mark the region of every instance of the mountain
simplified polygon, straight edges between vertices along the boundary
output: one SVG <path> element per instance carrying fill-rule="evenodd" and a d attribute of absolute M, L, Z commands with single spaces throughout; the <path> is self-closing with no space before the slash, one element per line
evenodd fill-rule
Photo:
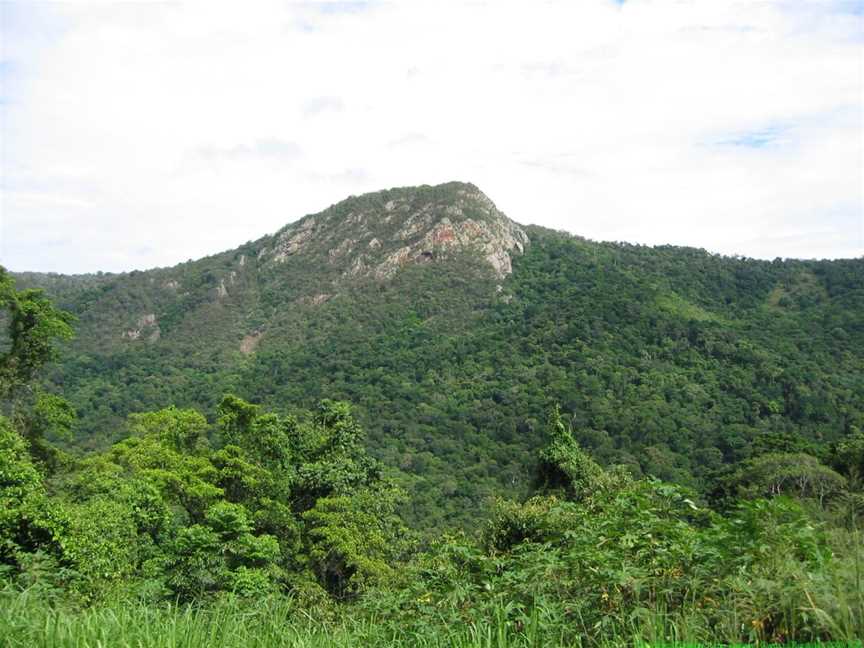
<path fill-rule="evenodd" d="M 864 260 L 770 262 L 714 255 L 701 250 L 598 242 L 511 221 L 473 184 L 452 184 L 395 189 L 350 198 L 236 249 L 172 267 L 118 274 L 69 276 L 22 273 L 15 276 L 19 287 L 38 286 L 78 317 L 78 334 L 46 381 L 75 405 L 81 420 L 73 447 L 97 448 L 126 435 L 125 415 L 175 404 L 200 408 L 210 417 L 222 393 L 230 392 L 275 408 L 311 407 L 320 397 L 350 400 L 368 432 L 367 446 L 411 493 L 408 518 L 420 527 L 441 528 L 453 521 L 470 525 L 489 497 L 527 493 L 534 452 L 541 444 L 542 421 L 557 403 L 572 421 L 578 439 L 600 461 L 710 491 L 729 467 L 767 448 L 818 451 L 864 424 Z"/>
<path fill-rule="evenodd" d="M 485 261 L 490 275 L 501 279 L 511 272 L 511 254 L 520 254 L 529 241 L 525 231 L 498 211 L 492 202 L 473 185 L 452 182 L 441 186 L 391 190 L 348 199 L 317 214 L 306 216 L 271 235 L 224 253 L 171 268 L 115 275 L 70 276 L 21 273 L 18 284 L 44 287 L 80 314 L 81 347 L 101 353 L 129 348 L 131 343 L 157 343 L 169 347 L 183 340 L 186 333 L 200 339 L 227 341 L 232 336 L 240 340 L 234 346 L 243 353 L 251 352 L 269 330 L 280 328 L 277 320 L 304 305 L 318 306 L 334 298 L 344 297 L 358 287 L 386 282 L 406 266 L 451 262 L 466 252 Z"/>

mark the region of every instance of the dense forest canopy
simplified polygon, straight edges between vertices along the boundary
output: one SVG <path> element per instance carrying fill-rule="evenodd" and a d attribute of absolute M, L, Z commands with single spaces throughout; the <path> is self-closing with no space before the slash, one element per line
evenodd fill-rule
<path fill-rule="evenodd" d="M 220 395 L 229 392 L 277 410 L 311 409 L 323 398 L 348 400 L 367 433 L 367 449 L 411 495 L 407 515 L 414 525 L 430 529 L 471 522 L 496 495 L 527 495 L 533 458 L 543 441 L 543 419 L 555 403 L 569 416 L 578 439 L 604 465 L 627 464 L 632 471 L 712 492 L 736 465 L 769 450 L 803 451 L 816 456 L 864 425 L 864 260 L 771 262 L 719 256 L 696 249 L 601 243 L 529 226 L 523 253 L 511 252 L 513 273 L 500 278 L 470 246 L 453 248 L 432 243 L 430 252 L 385 278 L 350 273 L 356 267 L 371 267 L 409 234 L 417 239 L 463 217 L 479 223 L 508 221 L 471 184 L 394 190 L 352 198 L 286 228 L 282 233 L 209 258 L 167 269 L 95 277 L 22 276 L 21 285 L 43 286 L 58 304 L 78 316 L 78 336 L 47 376 L 47 389 L 70 400 L 80 418 L 68 448 L 101 449 L 127 435 L 127 415 L 173 405 L 198 408 L 213 423 Z M 273 262 L 285 242 L 295 253 Z M 386 241 L 372 252 L 365 241 Z"/>
<path fill-rule="evenodd" d="M 206 633 L 208 616 L 174 616 L 166 601 L 213 614 L 251 645 L 269 625 L 244 621 L 276 614 L 303 637 L 343 637 L 328 645 L 621 645 L 622 639 L 714 641 L 852 639 L 864 632 L 861 525 L 864 508 L 864 260 L 770 262 L 717 256 L 699 250 L 591 242 L 567 234 L 513 224 L 471 185 L 455 184 L 355 197 L 239 249 L 169 269 L 86 277 L 0 274 L 3 340 L 0 350 L 0 576 L 5 613 L 0 636 L 40 646 L 40 632 L 67 613 L 65 631 L 86 633 L 86 623 L 108 628 L 118 616 L 110 601 L 123 599 L 128 619 Z"/>

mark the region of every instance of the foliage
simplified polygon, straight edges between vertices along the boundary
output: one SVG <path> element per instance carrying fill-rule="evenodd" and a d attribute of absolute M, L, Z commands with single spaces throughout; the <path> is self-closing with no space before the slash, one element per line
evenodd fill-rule
<path fill-rule="evenodd" d="M 598 494 L 610 485 L 609 475 L 585 453 L 573 437 L 572 430 L 566 428 L 557 404 L 549 418 L 548 426 L 550 437 L 548 444 L 539 454 L 538 485 L 543 490 L 561 490 L 569 500 L 584 500 Z"/>
<path fill-rule="evenodd" d="M 7 397 L 17 388 L 30 382 L 42 365 L 56 356 L 55 341 L 72 338 L 73 332 L 71 325 L 74 318 L 70 313 L 56 308 L 40 289 L 16 290 L 12 279 L 5 269 L 0 266 L 0 311 L 5 311 L 3 319 L 7 324 L 7 331 L 0 349 L 0 397 Z"/>
<path fill-rule="evenodd" d="M 3 534 L 12 541 L 21 535 L 16 524 L 31 529 L 22 512 L 32 498 L 45 508 L 63 512 L 61 529 L 56 532 L 55 559 L 75 572 L 71 581 L 58 583 L 84 600 L 106 595 L 124 582 L 149 582 L 151 587 L 187 601 L 228 591 L 248 596 L 290 591 L 311 582 L 340 598 L 390 574 L 390 562 L 407 551 L 406 530 L 394 511 L 402 495 L 381 478 L 375 462 L 367 457 L 360 442 L 362 434 L 345 403 L 323 402 L 316 417 L 307 423 L 267 413 L 231 395 L 222 401 L 216 448 L 208 440 L 209 425 L 198 412 L 173 408 L 128 417 L 131 436 L 104 451 L 66 466 L 49 480 L 50 496 L 26 452 L 26 442 L 9 427 L 5 429 L 8 449 L 4 454 L 4 474 L 11 474 L 3 497 L 10 515 Z M 21 547 L 30 550 L 41 548 L 37 539 Z"/>
<path fill-rule="evenodd" d="M 20 565 L 21 554 L 42 549 L 54 543 L 56 527 L 62 523 L 48 509 L 41 475 L 33 463 L 28 451 L 27 443 L 5 417 L 0 416 L 0 565 Z"/>
<path fill-rule="evenodd" d="M 393 489 L 364 489 L 349 495 L 331 496 L 318 499 L 314 507 L 304 513 L 303 518 L 307 524 L 310 543 L 310 565 L 328 591 L 341 598 L 354 594 L 371 584 L 387 583 L 393 576 L 391 564 L 406 555 L 410 545 L 406 537 L 406 530 L 394 513 L 401 494 Z"/>
<path fill-rule="evenodd" d="M 173 269 L 109 277 L 42 278 L 81 316 L 84 333 L 46 382 L 36 375 L 70 333 L 71 317 L 35 289 L 16 290 L 8 274 L 0 271 L 0 301 L 9 332 L 0 354 L 0 643 L 7 645 L 343 645 L 618 646 L 634 642 L 850 641 L 864 635 L 862 368 L 864 288 L 861 262 L 761 262 L 712 256 L 700 251 L 593 243 L 534 228 L 531 246 L 499 289 L 475 254 L 403 269 L 388 282 L 337 283 L 338 263 L 320 278 L 311 273 L 313 258 L 292 257 L 282 269 L 253 261 L 270 239 Z M 392 197 L 387 193 L 334 206 L 325 217 L 338 220 Z M 130 308 L 157 313 L 161 329 L 139 316 L 119 338 L 111 328 Z M 230 350 L 252 327 L 267 341 L 249 358 Z M 338 284 L 341 296 L 316 304 L 301 301 L 302 292 Z M 418 193 L 443 209 L 458 185 Z M 220 300 L 228 281 L 236 308 L 223 308 Z"/>
<path fill-rule="evenodd" d="M 822 505 L 829 496 L 840 494 L 846 487 L 846 479 L 830 468 L 820 463 L 818 459 L 804 453 L 768 453 L 742 463 L 741 467 L 733 477 L 740 495 L 750 497 L 765 497 L 786 494 L 791 494 L 801 498 L 816 498 Z"/>
<path fill-rule="evenodd" d="M 233 393 L 257 406 L 301 414 L 326 399 L 352 402 L 356 419 L 366 429 L 366 450 L 389 469 L 410 496 L 403 512 L 413 525 L 440 532 L 455 524 L 471 528 L 494 496 L 525 497 L 534 485 L 533 457 L 542 444 L 544 421 L 552 405 L 560 402 L 565 425 L 601 466 L 624 465 L 635 475 L 647 474 L 712 494 L 740 462 L 770 452 L 802 452 L 826 461 L 820 453 L 864 426 L 864 327 L 864 264 L 863 260 L 769 262 L 718 256 L 694 249 L 598 243 L 530 227 L 531 243 L 504 281 L 491 277 L 483 260 L 469 254 L 405 268 L 385 282 L 345 279 L 323 249 L 288 258 L 282 265 L 256 261 L 258 252 L 274 244 L 269 237 L 223 254 L 171 268 L 102 278 L 82 277 L 78 288 L 71 278 L 19 278 L 45 288 L 80 318 L 79 335 L 50 376 L 46 390 L 64 393 L 82 419 L 68 447 L 101 450 L 125 434 L 125 415 L 164 408 L 172 403 L 217 418 L 221 394 Z M 159 322 L 159 339 L 123 337 L 147 313 Z M 366 204 L 362 201 L 334 207 L 331 226 Z M 248 335 L 258 341 L 248 356 L 238 350 Z M 307 298 L 324 293 L 338 296 L 314 305 Z M 228 287 L 228 296 L 218 297 L 220 281 Z"/>

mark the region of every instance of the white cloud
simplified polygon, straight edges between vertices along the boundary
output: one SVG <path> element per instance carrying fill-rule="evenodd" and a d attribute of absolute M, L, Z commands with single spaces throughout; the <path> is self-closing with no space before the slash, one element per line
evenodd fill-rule
<path fill-rule="evenodd" d="M 3 3 L 3 155 L 0 260 L 13 269 L 72 271 L 119 270 L 170 264 L 233 247 L 353 194 L 396 186 L 464 180 L 478 184 L 512 218 L 602 239 L 694 245 L 714 251 L 759 256 L 837 257 L 863 254 L 861 15 L 850 2 L 582 1 L 551 2 L 322 3 L 134 2 Z"/>

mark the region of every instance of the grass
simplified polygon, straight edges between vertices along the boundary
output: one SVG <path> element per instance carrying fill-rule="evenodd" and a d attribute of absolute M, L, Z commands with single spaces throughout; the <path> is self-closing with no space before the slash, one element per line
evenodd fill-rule
<path fill-rule="evenodd" d="M 317 619 L 286 596 L 252 601 L 228 598 L 205 605 L 182 606 L 131 600 L 78 609 L 64 605 L 52 605 L 39 589 L 19 590 L 7 589 L 0 591 L 0 645 L 9 648 L 263 648 L 275 647 L 298 648 L 384 647 L 409 646 L 419 648 L 534 648 L 564 646 L 607 648 L 629 646 L 636 648 L 693 648 L 700 646 L 744 646 L 749 644 L 736 644 L 686 641 L 686 632 L 668 617 L 633 618 L 632 635 L 598 641 L 575 638 L 565 642 L 562 628 L 556 624 L 545 626 L 541 610 L 534 610 L 524 623 L 514 624 L 502 607 L 487 619 L 458 627 L 431 625 L 423 629 L 404 629 L 392 621 L 361 612 L 357 615 L 341 614 L 329 620 Z M 800 646 L 861 646 L 861 642 L 796 644 Z"/>
<path fill-rule="evenodd" d="M 205 606 L 154 605 L 133 601 L 121 602 L 79 610 L 48 604 L 40 592 L 32 590 L 19 592 L 7 589 L 0 594 L 0 644 L 9 648 L 144 648 L 249 648 L 277 646 L 291 648 L 330 648 L 357 646 L 476 647 L 526 648 L 553 645 L 554 638 L 540 633 L 536 625 L 516 632 L 501 618 L 458 628 L 436 628 L 427 633 L 401 631 L 391 623 L 365 615 L 356 619 L 345 615 L 338 621 L 319 621 L 300 609 L 288 598 L 263 599 L 252 603 L 236 599 L 227 599 Z"/>

